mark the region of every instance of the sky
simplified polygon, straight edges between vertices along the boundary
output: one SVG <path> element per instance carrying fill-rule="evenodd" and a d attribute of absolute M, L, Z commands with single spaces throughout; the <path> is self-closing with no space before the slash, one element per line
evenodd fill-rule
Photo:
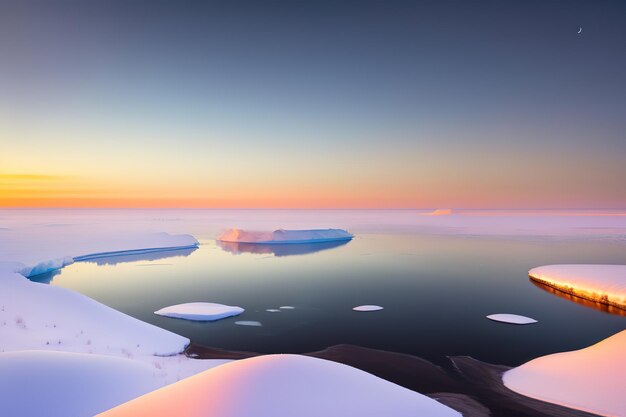
<path fill-rule="evenodd" d="M 254 2 L 150 1 L 0 1 L 0 207 L 411 208 L 626 208 L 626 3 L 622 1 L 368 1 Z"/>

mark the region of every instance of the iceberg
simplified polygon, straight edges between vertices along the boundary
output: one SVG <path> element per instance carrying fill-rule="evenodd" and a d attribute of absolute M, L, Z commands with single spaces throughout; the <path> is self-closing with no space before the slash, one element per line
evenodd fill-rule
<path fill-rule="evenodd" d="M 154 312 L 154 314 L 169 317 L 197 321 L 214 321 L 233 316 L 239 315 L 245 311 L 243 308 L 236 306 L 231 306 L 215 303 L 195 302 L 193 303 L 185 303 L 166 307 Z"/>
<path fill-rule="evenodd" d="M 520 394 L 540 400 L 601 415 L 626 416 L 626 402 L 624 398 L 623 377 L 626 373 L 626 361 L 623 356 L 626 349 L 626 329 L 594 345 L 580 350 L 553 354 L 537 358 L 504 373 L 503 380 L 506 387 Z"/>
<path fill-rule="evenodd" d="M 233 228 L 228 230 L 221 234 L 217 240 L 223 242 L 267 244 L 285 244 L 308 243 L 317 243 L 343 241 L 348 241 L 352 239 L 353 235 L 342 229 L 322 229 L 300 230 L 287 230 L 281 229 L 270 232 L 247 231 Z"/>
<path fill-rule="evenodd" d="M 184 415 L 188 417 L 222 416 L 237 417 L 269 416 L 278 417 L 340 417 L 349 416 L 372 417 L 378 416 L 411 417 L 418 416 L 441 417 L 461 417 L 460 413 L 428 397 L 352 367 L 331 361 L 305 356 L 285 354 L 281 355 L 268 355 L 234 361 L 137 398 L 101 414 L 100 417 L 149 416 L 153 417 Z"/>
<path fill-rule="evenodd" d="M 524 316 L 512 314 L 492 314 L 485 317 L 494 321 L 512 324 L 522 325 L 529 324 L 537 323 L 537 320 Z"/>
<path fill-rule="evenodd" d="M 563 265 L 548 265 L 531 269 L 528 273 L 531 279 L 565 293 L 595 302 L 604 304 L 626 310 L 626 265 L 596 265 L 574 264 L 567 264 Z"/>
<path fill-rule="evenodd" d="M 383 308 L 382 306 L 374 305 L 362 305 L 353 308 L 354 311 L 364 312 L 368 312 L 375 311 L 383 310 Z"/>

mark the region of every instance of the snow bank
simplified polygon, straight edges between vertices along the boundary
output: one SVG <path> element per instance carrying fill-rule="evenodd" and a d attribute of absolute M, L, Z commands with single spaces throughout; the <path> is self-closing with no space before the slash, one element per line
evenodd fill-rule
<path fill-rule="evenodd" d="M 308 243 L 316 243 L 351 240 L 354 236 L 343 229 L 323 229 L 301 230 L 285 230 L 281 229 L 270 232 L 257 232 L 234 229 L 230 229 L 221 234 L 218 240 L 224 242 L 268 244 Z"/>
<path fill-rule="evenodd" d="M 462 415 L 430 398 L 349 366 L 316 358 L 296 355 L 269 355 L 232 362 L 145 395 L 102 414 L 101 417 L 144 416 L 154 417 L 184 415 L 188 417 L 218 416 L 223 417 L 255 417 L 262 416 L 285 417 L 343 417 L 348 416 L 371 417 L 387 416 L 402 417 L 426 416 L 433 417 L 457 417 Z"/>
<path fill-rule="evenodd" d="M 0 354 L 0 405 L 2 415 L 12 416 L 47 417 L 79 417 L 92 416 L 144 394 L 176 381 L 164 378 L 164 369 L 168 367 L 158 358 L 153 362 L 144 362 L 111 356 L 48 351 L 19 351 Z M 208 369 L 229 361 L 210 361 L 196 360 L 196 368 Z M 174 358 L 164 358 L 167 363 Z"/>
<path fill-rule="evenodd" d="M 215 303 L 195 302 L 175 305 L 163 308 L 153 313 L 155 314 L 168 317 L 184 319 L 196 321 L 213 321 L 241 314 L 245 311 L 243 308 L 236 306 L 231 306 Z"/>
<path fill-rule="evenodd" d="M 383 308 L 382 306 L 374 305 L 362 305 L 353 308 L 354 311 L 364 312 L 368 312 L 375 311 L 383 310 Z"/>
<path fill-rule="evenodd" d="M 512 314 L 492 314 L 485 317 L 494 321 L 507 323 L 512 324 L 523 325 L 528 324 L 537 323 L 537 320 L 524 316 Z"/>
<path fill-rule="evenodd" d="M 505 373 L 503 377 L 504 384 L 511 390 L 533 398 L 601 415 L 626 416 L 626 401 L 624 397 L 623 377 L 626 373 L 626 361 L 624 355 L 626 351 L 626 329 L 590 347 L 575 351 L 549 355 L 535 359 Z"/>
<path fill-rule="evenodd" d="M 38 351 L 23 351 L 19 352 L 0 353 L 0 402 L 3 416 L 46 416 L 83 417 L 93 415 L 154 390 L 161 386 L 153 376 L 155 369 L 144 363 L 110 356 Z"/>
<path fill-rule="evenodd" d="M 534 268 L 529 271 L 529 276 L 534 280 L 569 294 L 597 302 L 617 307 L 626 310 L 626 265 L 596 265 L 572 264 L 570 265 L 551 265 Z"/>

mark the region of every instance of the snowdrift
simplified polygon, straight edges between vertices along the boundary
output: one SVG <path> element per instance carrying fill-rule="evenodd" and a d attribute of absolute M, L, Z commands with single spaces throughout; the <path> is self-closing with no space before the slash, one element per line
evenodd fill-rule
<path fill-rule="evenodd" d="M 624 355 L 626 351 L 626 329 L 594 345 L 580 350 L 549 355 L 532 360 L 518 367 L 508 371 L 503 376 L 504 384 L 510 389 L 523 395 L 537 399 L 601 415 L 626 416 L 626 401 L 624 397 L 623 377 L 626 373 L 626 361 Z"/>
<path fill-rule="evenodd" d="M 346 231 L 341 229 L 323 229 L 301 230 L 285 230 L 281 229 L 270 232 L 264 232 L 248 231 L 237 229 L 229 229 L 223 233 L 217 240 L 224 242 L 267 244 L 284 244 L 307 243 L 319 243 L 326 242 L 347 241 L 352 239 L 353 235 Z"/>
<path fill-rule="evenodd" d="M 533 280 L 566 293 L 589 300 L 616 307 L 626 310 L 626 265 L 599 265 L 572 264 L 568 265 L 551 265 L 534 268 L 529 271 L 529 275 Z"/>
<path fill-rule="evenodd" d="M 148 394 L 101 414 L 101 417 L 143 416 L 147 417 L 168 416 L 203 417 L 208 416 L 231 417 L 255 417 L 262 416 L 285 417 L 345 417 L 349 416 L 370 417 L 388 416 L 401 417 L 427 416 L 432 417 L 458 417 L 462 415 L 430 398 L 349 366 L 316 358 L 296 355 L 269 355 L 236 361 L 213 369 Z"/>

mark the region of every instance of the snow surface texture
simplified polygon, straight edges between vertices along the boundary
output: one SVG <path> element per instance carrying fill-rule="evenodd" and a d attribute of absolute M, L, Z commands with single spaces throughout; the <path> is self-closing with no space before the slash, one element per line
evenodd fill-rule
<path fill-rule="evenodd" d="M 504 384 L 511 390 L 533 398 L 597 414 L 611 416 L 626 416 L 626 400 L 624 394 L 623 377 L 626 373 L 626 361 L 624 357 L 626 350 L 626 329 L 592 346 L 576 351 L 552 354 L 535 359 L 506 372 L 503 376 Z"/>
<path fill-rule="evenodd" d="M 568 265 L 551 265 L 534 268 L 529 271 L 529 277 L 541 283 L 573 295 L 593 301 L 617 307 L 626 310 L 626 265 L 597 265 L 572 264 Z"/>
<path fill-rule="evenodd" d="M 47 351 L 20 351 L 0 353 L 0 409 L 2 415 L 17 417 L 23 416 L 34 417 L 60 416 L 65 417 L 81 417 L 90 416 L 107 410 L 165 385 L 160 377 L 164 370 L 158 363 L 148 364 L 133 360 L 110 356 Z M 227 361 L 211 361 L 204 364 L 215 366 Z"/>
<path fill-rule="evenodd" d="M 193 303 L 188 303 L 175 305 L 163 308 L 155 312 L 155 314 L 168 317 L 197 321 L 214 321 L 233 316 L 239 315 L 245 311 L 243 308 L 236 306 L 231 306 L 214 303 L 195 302 Z"/>
<path fill-rule="evenodd" d="M 373 305 L 362 305 L 353 308 L 354 311 L 363 312 L 370 312 L 383 310 L 383 306 Z"/>
<path fill-rule="evenodd" d="M 349 366 L 316 358 L 297 355 L 268 355 L 237 361 L 218 367 L 133 400 L 100 415 L 102 417 L 148 416 L 153 417 L 183 415 L 187 417 L 217 416 L 222 417 L 256 417 L 261 416 L 284 417 L 343 417 L 348 416 L 371 417 L 389 416 L 400 417 L 418 416 L 441 417 L 458 417 L 462 415 L 430 398 Z"/>
<path fill-rule="evenodd" d="M 524 316 L 512 314 L 493 314 L 485 317 L 494 321 L 512 324 L 522 325 L 529 324 L 537 323 L 537 320 Z"/>
<path fill-rule="evenodd" d="M 237 229 L 229 229 L 223 233 L 217 240 L 227 242 L 267 244 L 317 243 L 352 240 L 353 235 L 342 229 L 324 229 L 302 230 L 285 230 L 281 229 L 270 232 L 256 232 Z"/>

